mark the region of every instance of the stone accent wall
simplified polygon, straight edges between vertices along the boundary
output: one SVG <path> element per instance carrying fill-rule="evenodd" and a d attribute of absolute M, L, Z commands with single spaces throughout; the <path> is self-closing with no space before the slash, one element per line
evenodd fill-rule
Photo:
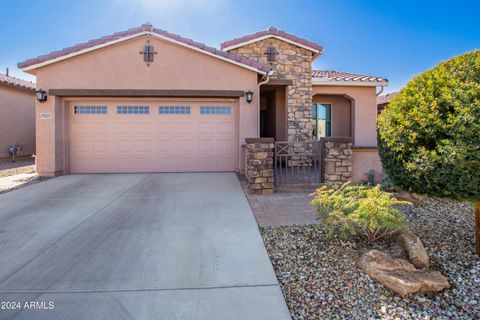
<path fill-rule="evenodd" d="M 323 138 L 324 146 L 324 164 L 323 168 L 324 176 L 324 182 L 328 184 L 337 184 L 351 181 L 352 177 L 352 140 L 348 138 Z"/>
<path fill-rule="evenodd" d="M 311 121 L 312 95 L 312 62 L 313 54 L 312 52 L 275 38 L 269 38 L 264 40 L 259 41 L 237 48 L 230 50 L 232 53 L 246 57 L 264 64 L 269 64 L 265 53 L 269 47 L 274 47 L 277 54 L 273 63 L 270 63 L 274 72 L 271 79 L 286 80 L 292 80 L 292 85 L 288 85 L 286 98 L 288 117 L 288 141 L 303 141 L 312 139 L 312 125 Z"/>
<path fill-rule="evenodd" d="M 274 154 L 274 138 L 247 138 L 244 146 L 245 154 L 245 174 L 248 185 L 248 191 L 253 194 L 272 194 L 274 186 L 274 174 L 273 170 Z"/>

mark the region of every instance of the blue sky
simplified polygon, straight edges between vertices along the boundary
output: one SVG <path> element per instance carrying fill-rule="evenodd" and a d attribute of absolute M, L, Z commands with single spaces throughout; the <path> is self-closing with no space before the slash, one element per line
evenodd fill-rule
<path fill-rule="evenodd" d="M 413 76 L 452 56 L 480 48 L 480 26 L 478 15 L 480 4 L 479 0 L 433 1 L 321 0 L 312 1 L 210 0 L 106 0 L 61 1 L 45 0 L 40 1 L 0 0 L 0 40 L 0 71 L 4 72 L 7 66 L 15 76 L 33 79 L 16 68 L 17 62 L 84 41 L 142 24 L 147 21 L 162 29 L 217 47 L 224 40 L 265 29 L 269 26 L 274 26 L 323 45 L 326 52 L 315 63 L 315 68 L 335 70 L 384 76 L 390 80 L 390 86 L 385 92 L 397 91 Z"/>

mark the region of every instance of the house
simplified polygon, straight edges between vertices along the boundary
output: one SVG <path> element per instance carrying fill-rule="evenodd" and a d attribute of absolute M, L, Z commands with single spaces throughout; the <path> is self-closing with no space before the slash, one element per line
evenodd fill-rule
<path fill-rule="evenodd" d="M 21 147 L 17 148 L 19 155 L 31 155 L 35 153 L 35 84 L 25 80 L 10 76 L 8 73 L 4 74 L 0 73 L 0 160 L 11 158 L 9 151 L 10 147 L 15 144 Z"/>
<path fill-rule="evenodd" d="M 37 88 L 46 91 L 46 101 L 37 103 L 37 156 L 37 170 L 39 175 L 50 176 L 68 173 L 237 171 L 244 169 L 244 157 L 241 150 L 246 138 L 271 137 L 278 141 L 305 141 L 327 137 L 339 137 L 352 139 L 353 180 L 360 180 L 369 169 L 379 169 L 380 163 L 376 146 L 376 89 L 389 84 L 385 78 L 332 71 L 312 70 L 312 62 L 323 54 L 323 46 L 274 28 L 224 42 L 219 50 L 159 29 L 148 24 L 66 48 L 19 63 L 19 69 L 37 76 Z"/>
<path fill-rule="evenodd" d="M 380 114 L 386 107 L 390 102 L 392 98 L 398 94 L 400 92 L 394 92 L 392 93 L 391 93 L 383 95 L 379 95 L 377 98 L 377 104 L 378 114 Z"/>

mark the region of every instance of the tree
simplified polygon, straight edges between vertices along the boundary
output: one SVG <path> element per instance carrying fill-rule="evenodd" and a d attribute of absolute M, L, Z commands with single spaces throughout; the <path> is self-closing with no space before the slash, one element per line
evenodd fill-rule
<path fill-rule="evenodd" d="M 378 120 L 378 131 L 379 151 L 384 169 L 393 184 L 405 190 L 424 194 L 457 199 L 468 199 L 476 201 L 477 252 L 480 256 L 480 106 L 480 50 L 475 50 L 441 63 L 435 67 L 413 78 L 392 100 Z"/>

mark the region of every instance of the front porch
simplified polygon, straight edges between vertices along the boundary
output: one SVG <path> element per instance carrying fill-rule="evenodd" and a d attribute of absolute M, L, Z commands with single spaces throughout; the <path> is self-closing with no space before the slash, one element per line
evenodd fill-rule
<path fill-rule="evenodd" d="M 288 106 L 288 91 L 287 80 L 282 83 L 277 81 L 272 84 L 262 86 L 260 90 L 260 137 L 265 137 L 274 138 L 275 141 L 288 141 L 292 142 L 303 141 L 318 141 L 322 138 L 326 137 L 343 138 L 351 138 L 353 141 L 354 131 L 354 114 L 353 110 L 355 103 L 355 99 L 345 94 L 327 93 L 321 93 L 313 95 L 311 106 L 305 110 L 298 111 L 297 108 Z M 304 131 L 306 139 L 300 139 L 297 134 L 299 130 Z"/>
<path fill-rule="evenodd" d="M 272 194 L 274 188 L 278 190 L 287 185 L 318 185 L 324 183 L 343 183 L 348 181 L 359 183 L 365 181 L 367 172 L 371 170 L 381 173 L 381 165 L 376 144 L 376 111 L 369 107 L 376 88 L 363 87 L 314 86 L 310 97 L 301 105 L 295 104 L 304 100 L 289 91 L 291 80 L 276 80 L 260 88 L 260 138 L 248 139 L 245 159 L 247 180 L 251 173 L 252 193 Z"/>

